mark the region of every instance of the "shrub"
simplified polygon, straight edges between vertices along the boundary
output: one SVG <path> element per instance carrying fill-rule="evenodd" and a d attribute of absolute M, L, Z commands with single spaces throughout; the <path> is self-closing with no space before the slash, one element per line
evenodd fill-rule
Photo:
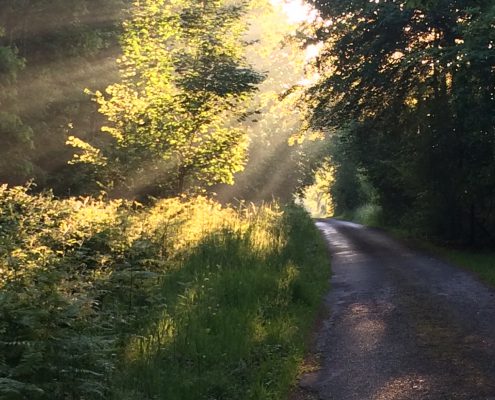
<path fill-rule="evenodd" d="M 133 399 L 154 398 L 197 399 L 271 398 L 285 391 L 293 378 L 304 348 L 304 338 L 326 282 L 328 271 L 324 246 L 310 218 L 299 208 L 282 209 L 276 205 L 228 208 L 204 198 L 160 200 L 150 207 L 120 200 L 108 201 L 91 198 L 57 200 L 51 194 L 29 195 L 26 188 L 1 186 L 0 192 L 0 399 Z"/>

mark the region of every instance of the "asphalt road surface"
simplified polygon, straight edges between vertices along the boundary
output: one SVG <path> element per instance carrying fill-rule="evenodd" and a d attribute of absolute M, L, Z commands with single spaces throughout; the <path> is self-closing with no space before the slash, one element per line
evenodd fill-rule
<path fill-rule="evenodd" d="M 328 241 L 332 255 L 333 276 L 330 291 L 326 299 L 330 315 L 321 324 L 315 345 L 321 359 L 321 370 L 303 376 L 299 385 L 313 398 L 331 400 L 495 400 L 495 291 L 479 281 L 472 274 L 427 255 L 410 249 L 378 230 L 367 228 L 357 224 L 330 219 L 316 222 Z"/>

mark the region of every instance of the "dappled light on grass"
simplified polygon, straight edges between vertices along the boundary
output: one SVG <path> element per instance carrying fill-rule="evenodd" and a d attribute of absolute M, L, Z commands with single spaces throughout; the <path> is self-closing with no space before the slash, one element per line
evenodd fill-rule
<path fill-rule="evenodd" d="M 270 398 L 276 393 L 282 394 L 295 375 L 298 362 L 302 357 L 301 341 L 311 322 L 312 311 L 307 313 L 315 304 L 326 283 L 320 279 L 326 275 L 313 263 L 322 263 L 314 258 L 315 253 L 294 243 L 299 230 L 310 228 L 310 221 L 298 220 L 302 227 L 290 224 L 281 210 L 268 206 L 258 208 L 250 207 L 242 210 L 227 221 L 220 231 L 208 231 L 200 242 L 188 251 L 180 268 L 163 281 L 161 291 L 168 300 L 166 310 L 151 318 L 145 331 L 132 339 L 127 347 L 123 370 L 122 380 L 117 380 L 117 387 L 122 386 L 115 398 L 126 398 L 124 394 L 134 391 L 133 396 L 139 395 L 187 399 L 210 398 Z M 297 249 L 301 254 L 292 253 Z"/>
<path fill-rule="evenodd" d="M 324 244 L 307 214 L 298 208 L 275 205 L 225 207 L 205 198 L 161 200 L 149 207 L 121 200 L 107 201 L 88 198 L 57 200 L 48 195 L 32 196 L 23 188 L 7 189 L 4 185 L 0 191 L 0 231 L 4 250 L 0 254 L 2 295 L 0 299 L 0 350 L 8 373 L 15 378 L 0 385 L 0 395 L 9 391 L 21 397 L 46 399 L 46 392 L 61 398 L 69 394 L 74 398 L 123 400 L 159 397 L 189 400 L 223 398 L 268 399 L 283 395 L 294 378 L 304 350 L 304 338 L 311 324 L 315 309 L 325 288 L 329 271 Z"/>

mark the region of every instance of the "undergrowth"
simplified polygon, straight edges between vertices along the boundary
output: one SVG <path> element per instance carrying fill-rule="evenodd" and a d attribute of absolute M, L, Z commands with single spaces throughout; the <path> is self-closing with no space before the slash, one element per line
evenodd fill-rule
<path fill-rule="evenodd" d="M 457 265 L 473 271 L 479 278 L 495 287 L 495 253 L 486 251 L 477 252 L 473 251 L 441 248 L 436 248 L 437 252 L 442 256 L 451 262 Z"/>
<path fill-rule="evenodd" d="M 352 221 L 361 224 L 372 227 L 383 227 L 382 214 L 382 210 L 380 206 L 371 203 L 367 203 L 357 208 L 356 210 L 348 211 L 344 213 L 337 218 Z"/>
<path fill-rule="evenodd" d="M 388 233 L 397 238 L 403 240 L 420 249 L 434 254 L 460 267 L 464 268 L 473 272 L 482 280 L 495 287 L 495 253 L 492 251 L 476 249 L 462 248 L 457 248 L 452 245 L 436 241 L 433 241 L 416 230 L 409 228 L 405 228 L 400 225 L 396 226 L 384 225 L 382 218 L 381 208 L 372 204 L 367 204 L 354 211 L 340 216 L 341 219 L 348 220 L 372 227 L 384 228 Z"/>
<path fill-rule="evenodd" d="M 493 251 L 480 249 L 458 248 L 444 244 L 438 244 L 422 239 L 417 239 L 408 232 L 396 229 L 390 232 L 392 235 L 409 243 L 418 249 L 426 251 L 443 259 L 457 266 L 473 272 L 481 280 L 495 287 L 495 254 Z"/>
<path fill-rule="evenodd" d="M 25 189 L 1 186 L 0 196 L 0 399 L 175 399 L 283 399 L 293 381 L 303 356 L 304 344 L 322 294 L 327 285 L 329 271 L 324 245 L 309 216 L 298 207 L 281 208 L 276 205 L 225 208 L 206 198 L 160 200 L 152 208 L 124 201 L 106 201 L 89 198 L 58 200 L 49 195 L 30 196 Z"/>

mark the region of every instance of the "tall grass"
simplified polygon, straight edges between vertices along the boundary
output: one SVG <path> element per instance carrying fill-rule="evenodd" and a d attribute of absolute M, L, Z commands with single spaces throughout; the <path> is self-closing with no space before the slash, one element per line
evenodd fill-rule
<path fill-rule="evenodd" d="M 422 240 L 411 238 L 411 235 L 402 231 L 397 231 L 392 233 L 397 237 L 411 242 L 418 248 L 436 255 L 448 261 L 457 266 L 471 271 L 483 281 L 495 287 L 495 253 L 491 251 L 479 249 L 464 249 L 449 247 L 446 245 L 436 244 Z"/>
<path fill-rule="evenodd" d="M 352 211 L 348 211 L 338 218 L 351 221 L 368 226 L 375 227 L 382 227 L 383 225 L 382 211 L 381 207 L 375 204 L 371 203 L 367 203 L 358 207 L 357 209 Z"/>
<path fill-rule="evenodd" d="M 30 196 L 24 188 L 2 188 L 0 195 L 0 399 L 282 399 L 293 381 L 303 355 L 305 339 L 321 296 L 327 285 L 329 270 L 323 243 L 308 215 L 299 208 L 273 206 L 225 208 L 205 198 L 161 200 L 148 209 L 131 202 L 88 199 L 57 200 L 48 195 Z"/>
<path fill-rule="evenodd" d="M 441 255 L 453 263 L 468 269 L 472 271 L 476 274 L 483 280 L 495 287 L 495 253 L 486 251 L 478 252 L 462 250 L 456 250 L 443 248 L 438 250 Z"/>

